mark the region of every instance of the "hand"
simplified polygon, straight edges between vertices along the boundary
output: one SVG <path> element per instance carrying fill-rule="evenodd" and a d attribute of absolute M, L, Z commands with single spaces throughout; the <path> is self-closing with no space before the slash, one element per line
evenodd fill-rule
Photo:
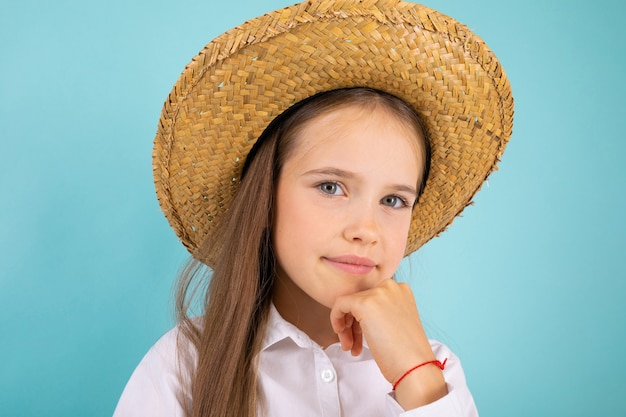
<path fill-rule="evenodd" d="M 330 314 L 331 324 L 338 336 L 343 349 L 357 355 L 361 353 L 363 336 L 365 337 L 373 357 L 385 378 L 392 383 L 402 376 L 406 371 L 417 364 L 436 359 L 423 329 L 412 291 L 407 284 L 398 283 L 391 279 L 386 279 L 375 287 L 361 292 L 337 298 Z M 396 392 L 397 401 L 406 409 L 429 403 L 443 396 L 447 392 L 441 371 L 435 366 L 428 366 L 419 369 L 403 380 Z M 407 398 L 403 405 L 402 398 Z"/>

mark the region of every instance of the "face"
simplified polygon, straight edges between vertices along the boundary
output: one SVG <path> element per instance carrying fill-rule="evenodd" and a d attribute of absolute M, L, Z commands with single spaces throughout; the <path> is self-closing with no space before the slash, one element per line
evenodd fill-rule
<path fill-rule="evenodd" d="M 362 291 L 375 286 L 383 280 L 391 278 L 403 257 L 420 173 L 423 169 L 417 143 L 422 140 L 417 133 L 380 107 L 373 109 L 363 109 L 353 106 L 347 106 L 310 120 L 298 134 L 294 148 L 284 162 L 278 181 L 276 193 L 273 241 L 278 266 L 278 280 L 283 283 L 275 293 L 275 297 L 289 297 L 299 304 L 316 303 L 330 309 L 338 296 Z"/>

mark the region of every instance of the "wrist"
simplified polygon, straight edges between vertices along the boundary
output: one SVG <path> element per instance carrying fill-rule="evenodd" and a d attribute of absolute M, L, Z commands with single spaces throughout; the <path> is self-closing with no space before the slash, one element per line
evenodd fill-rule
<path fill-rule="evenodd" d="M 429 404 L 443 397 L 448 393 L 446 383 L 442 373 L 443 363 L 440 368 L 439 363 L 434 363 L 429 361 L 410 369 L 400 378 L 394 384 L 395 397 L 398 403 L 406 410 L 412 409 Z"/>

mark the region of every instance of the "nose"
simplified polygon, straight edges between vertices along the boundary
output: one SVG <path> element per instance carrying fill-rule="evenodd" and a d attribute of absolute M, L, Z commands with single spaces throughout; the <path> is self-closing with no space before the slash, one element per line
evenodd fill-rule
<path fill-rule="evenodd" d="M 366 245 L 377 243 L 379 238 L 379 226 L 376 217 L 376 212 L 375 208 L 369 206 L 359 208 L 353 207 L 348 216 L 345 228 L 344 229 L 344 238 L 349 241 L 359 243 Z"/>

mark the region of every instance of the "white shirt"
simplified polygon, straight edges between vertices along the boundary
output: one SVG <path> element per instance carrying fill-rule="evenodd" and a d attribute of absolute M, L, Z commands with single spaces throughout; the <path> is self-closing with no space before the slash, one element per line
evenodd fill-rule
<path fill-rule="evenodd" d="M 271 417 L 357 417 L 396 417 L 474 417 L 478 415 L 473 399 L 468 389 L 459 359 L 445 345 L 431 340 L 431 346 L 436 357 L 442 361 L 447 358 L 446 366 L 443 372 L 449 393 L 444 397 L 431 404 L 412 410 L 406 411 L 396 402 L 389 382 L 383 377 L 365 344 L 362 354 L 354 358 L 349 352 L 343 352 L 338 343 L 323 349 L 303 332 L 282 318 L 272 305 L 267 332 L 259 360 L 259 389 L 265 404 L 266 416 Z M 126 386 L 114 413 L 114 417 L 184 417 L 181 398 L 189 398 L 187 393 L 182 391 L 179 374 L 188 380 L 195 358 L 191 347 L 177 346 L 178 329 L 174 328 L 163 336 L 149 351 L 137 367 Z M 179 349 L 184 349 L 182 363 L 177 358 Z"/>

